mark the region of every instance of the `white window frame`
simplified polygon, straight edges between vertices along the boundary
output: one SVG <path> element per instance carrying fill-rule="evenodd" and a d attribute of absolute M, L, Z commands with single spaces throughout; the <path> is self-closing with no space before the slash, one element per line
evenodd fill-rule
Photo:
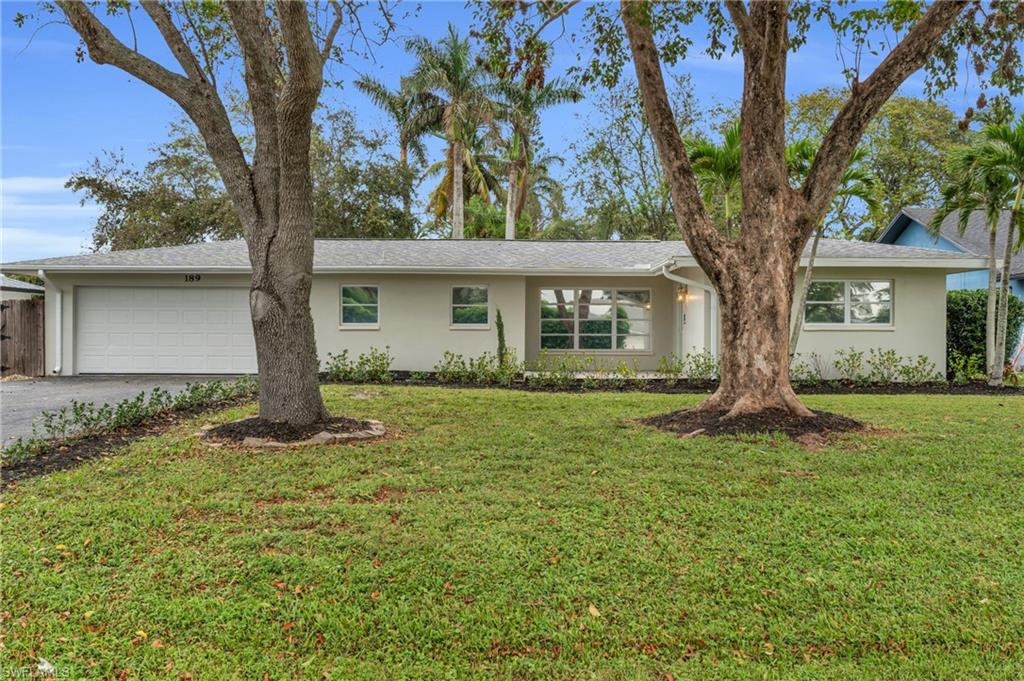
<path fill-rule="evenodd" d="M 454 283 L 449 286 L 447 305 L 449 314 L 449 328 L 452 330 L 488 330 L 491 328 L 492 310 L 492 304 L 489 284 L 471 283 Z M 487 293 L 487 322 L 482 324 L 457 324 L 454 320 L 454 312 L 456 307 L 473 307 L 476 305 L 454 304 L 454 288 L 483 288 Z"/>
<path fill-rule="evenodd" d="M 377 330 L 381 329 L 382 313 L 381 285 L 373 283 L 362 283 L 344 282 L 339 285 L 339 305 L 338 309 L 339 317 L 338 328 L 341 330 Z M 377 290 L 377 321 L 374 323 L 364 323 L 344 322 L 343 316 L 344 300 L 343 291 L 344 287 L 357 288 L 355 287 L 374 288 Z"/>
<path fill-rule="evenodd" d="M 538 351 L 550 354 L 565 353 L 615 355 L 653 355 L 654 307 L 654 293 L 652 288 L 640 286 L 603 286 L 599 285 L 578 287 L 574 286 L 552 286 L 540 286 L 537 292 L 538 312 Z M 593 290 L 595 289 L 610 290 L 612 297 L 611 307 L 613 312 L 611 340 L 612 348 L 608 349 L 586 348 L 579 348 L 580 327 L 578 299 L 580 290 Z M 572 338 L 573 348 L 543 348 L 542 343 L 544 317 L 540 314 L 541 304 L 541 291 L 558 289 L 573 289 L 573 334 L 546 334 L 550 335 L 564 335 Z M 623 349 L 616 348 L 618 335 L 618 320 L 614 317 L 618 304 L 619 291 L 642 291 L 648 294 L 650 315 L 647 321 L 650 330 L 645 334 L 632 333 L 627 335 L 647 336 L 647 348 L 643 350 Z"/>
<path fill-rule="evenodd" d="M 887 331 L 895 329 L 896 309 L 895 283 L 894 279 L 880 278 L 834 279 L 830 278 L 818 279 L 812 279 L 812 283 L 843 283 L 843 299 L 844 321 L 832 323 L 806 321 L 806 308 L 816 302 L 809 300 L 805 302 L 804 309 L 800 311 L 803 328 L 810 331 L 823 330 Z M 872 323 L 858 323 L 851 320 L 851 308 L 854 304 L 851 297 L 850 284 L 867 283 L 884 282 L 889 284 L 890 306 L 890 318 L 888 324 Z M 824 301 L 819 301 L 825 304 L 829 304 Z"/>

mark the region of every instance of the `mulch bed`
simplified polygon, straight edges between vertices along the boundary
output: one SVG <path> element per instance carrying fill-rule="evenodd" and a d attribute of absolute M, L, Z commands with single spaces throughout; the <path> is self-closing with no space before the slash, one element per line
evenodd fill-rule
<path fill-rule="evenodd" d="M 717 381 L 695 381 L 681 380 L 671 384 L 663 379 L 617 380 L 602 381 L 597 387 L 587 386 L 581 379 L 568 386 L 542 385 L 518 381 L 509 386 L 483 385 L 472 383 L 443 383 L 433 378 L 410 379 L 407 372 L 394 372 L 394 379 L 391 385 L 458 388 L 465 389 L 510 389 L 534 392 L 646 392 L 662 394 L 711 394 L 718 388 Z M 895 395 L 930 394 L 1024 396 L 1024 386 L 1005 385 L 997 388 L 988 386 L 985 381 L 974 381 L 966 383 L 932 382 L 916 385 L 909 385 L 901 383 L 880 384 L 874 383 L 857 383 L 837 380 L 812 383 L 794 383 L 794 389 L 800 395 L 840 395 L 844 394 Z M 331 385 L 367 385 L 350 381 L 332 381 L 322 378 L 320 383 Z"/>
<path fill-rule="evenodd" d="M 116 450 L 146 436 L 157 435 L 182 422 L 203 413 L 218 411 L 252 402 L 255 397 L 247 396 L 200 407 L 163 414 L 150 420 L 146 423 L 122 429 L 112 433 L 88 436 L 73 440 L 45 455 L 12 464 L 4 464 L 0 473 L 2 480 L 1 489 L 16 481 L 78 467 L 86 462 L 113 455 Z"/>
<path fill-rule="evenodd" d="M 708 411 L 696 409 L 686 409 L 643 419 L 641 423 L 686 437 L 701 436 L 727 436 L 732 435 L 782 433 L 797 441 L 806 442 L 827 437 L 834 434 L 865 430 L 864 424 L 844 416 L 824 411 L 815 412 L 812 417 L 799 417 L 778 408 L 724 419 L 726 411 Z"/>
<path fill-rule="evenodd" d="M 256 417 L 241 420 L 220 425 L 206 432 L 206 440 L 241 444 L 246 438 L 266 439 L 284 443 L 304 441 L 322 432 L 337 434 L 345 434 L 365 430 L 371 426 L 369 422 L 342 416 L 337 416 L 321 422 L 304 426 L 297 426 L 269 421 Z"/>

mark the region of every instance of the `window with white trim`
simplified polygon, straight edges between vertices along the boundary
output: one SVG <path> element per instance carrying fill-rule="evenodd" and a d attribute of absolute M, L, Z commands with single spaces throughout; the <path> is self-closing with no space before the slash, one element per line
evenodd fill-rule
<path fill-rule="evenodd" d="M 841 280 L 839 281 L 815 281 L 811 283 L 804 311 L 804 324 L 811 325 L 840 326 L 844 325 L 859 326 L 865 325 L 892 326 L 893 292 L 893 285 L 891 281 L 873 281 Z"/>
<path fill-rule="evenodd" d="M 471 328 L 475 327 L 482 328 L 487 327 L 489 323 L 489 294 L 487 285 L 474 285 L 470 286 L 451 286 L 451 311 L 450 322 L 452 326 L 457 327 Z"/>
<path fill-rule="evenodd" d="M 340 326 L 356 328 L 379 328 L 380 315 L 379 302 L 379 290 L 378 286 L 360 285 L 342 285 L 340 300 Z"/>
<path fill-rule="evenodd" d="M 651 293 L 649 289 L 592 289 L 546 288 L 540 290 L 540 348 L 546 350 L 627 351 L 646 352 L 651 349 Z"/>

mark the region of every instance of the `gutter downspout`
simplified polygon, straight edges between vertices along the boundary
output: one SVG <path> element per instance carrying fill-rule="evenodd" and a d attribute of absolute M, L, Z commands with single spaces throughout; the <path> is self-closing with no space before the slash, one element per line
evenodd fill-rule
<path fill-rule="evenodd" d="M 56 309 L 55 318 L 55 345 L 56 363 L 51 372 L 56 375 L 60 375 L 62 368 L 62 341 L 63 333 L 62 320 L 63 298 L 62 290 L 47 278 L 43 269 L 38 269 L 37 276 L 43 281 L 45 285 L 50 286 L 56 291 L 56 296 L 55 305 Z"/>
<path fill-rule="evenodd" d="M 668 263 L 662 265 L 661 272 L 662 276 L 674 282 L 700 289 L 709 293 L 711 308 L 710 341 L 712 355 L 717 359 L 719 354 L 718 349 L 719 322 L 718 317 L 718 296 L 716 291 L 713 286 L 706 284 L 684 277 L 677 275 L 670 271 Z"/>

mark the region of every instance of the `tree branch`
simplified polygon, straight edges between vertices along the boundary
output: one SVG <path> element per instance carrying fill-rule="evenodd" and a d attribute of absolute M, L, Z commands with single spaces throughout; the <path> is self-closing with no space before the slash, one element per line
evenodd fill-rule
<path fill-rule="evenodd" d="M 712 224 L 703 203 L 696 179 L 680 136 L 666 90 L 659 57 L 650 26 L 634 14 L 639 6 L 627 0 L 622 0 L 621 13 L 641 90 L 643 102 L 651 133 L 654 138 L 672 197 L 676 221 L 694 256 L 707 272 L 720 271 L 722 262 L 728 255 L 728 243 Z"/>
<path fill-rule="evenodd" d="M 726 0 L 725 5 L 730 17 L 738 32 L 744 51 L 749 49 L 752 52 L 756 51 L 758 44 L 758 37 L 754 31 L 745 4 L 742 0 Z"/>
<path fill-rule="evenodd" d="M 193 52 L 186 43 L 180 32 L 174 23 L 167 7 L 155 0 L 141 0 L 141 5 L 157 27 L 171 51 L 189 78 L 204 84 L 207 80 Z"/>
<path fill-rule="evenodd" d="M 941 37 L 950 27 L 968 2 L 964 0 L 949 0 L 932 4 L 925 14 L 890 52 L 868 79 L 853 85 L 851 96 L 837 115 L 825 137 L 809 171 L 806 181 L 800 191 L 806 201 L 806 213 L 805 230 L 811 230 L 826 212 L 838 185 L 869 123 L 895 91 L 909 76 L 922 67 Z"/>
<path fill-rule="evenodd" d="M 215 163 L 243 223 L 257 212 L 250 181 L 248 164 L 231 126 L 230 120 L 219 96 L 205 81 L 197 82 L 169 70 L 138 52 L 130 49 L 115 37 L 81 0 L 58 0 L 58 4 L 72 26 L 85 43 L 91 59 L 98 64 L 109 64 L 140 79 L 175 101 L 197 126 Z"/>
<path fill-rule="evenodd" d="M 70 24 L 86 44 L 90 59 L 98 64 L 106 64 L 115 66 L 155 88 L 185 108 L 185 104 L 196 92 L 194 87 L 185 76 L 173 72 L 138 52 L 129 48 L 112 34 L 109 30 L 93 13 L 88 6 L 79 0 L 57 0 L 58 5 L 64 13 Z"/>
<path fill-rule="evenodd" d="M 326 64 L 329 58 L 332 47 L 337 34 L 343 24 L 344 18 L 343 9 L 337 0 L 330 0 L 330 4 L 335 12 L 335 18 L 330 26 L 326 35 L 324 44 L 321 51 L 321 60 L 323 64 Z"/>
<path fill-rule="evenodd" d="M 753 4 L 749 16 L 739 17 L 754 44 L 743 43 L 744 77 L 741 107 L 741 173 L 743 229 L 740 237 L 757 241 L 765 237 L 757 231 L 771 225 L 782 204 L 787 203 L 792 191 L 789 187 L 785 159 L 786 74 L 788 42 L 788 5 L 780 0 L 760 0 Z"/>

